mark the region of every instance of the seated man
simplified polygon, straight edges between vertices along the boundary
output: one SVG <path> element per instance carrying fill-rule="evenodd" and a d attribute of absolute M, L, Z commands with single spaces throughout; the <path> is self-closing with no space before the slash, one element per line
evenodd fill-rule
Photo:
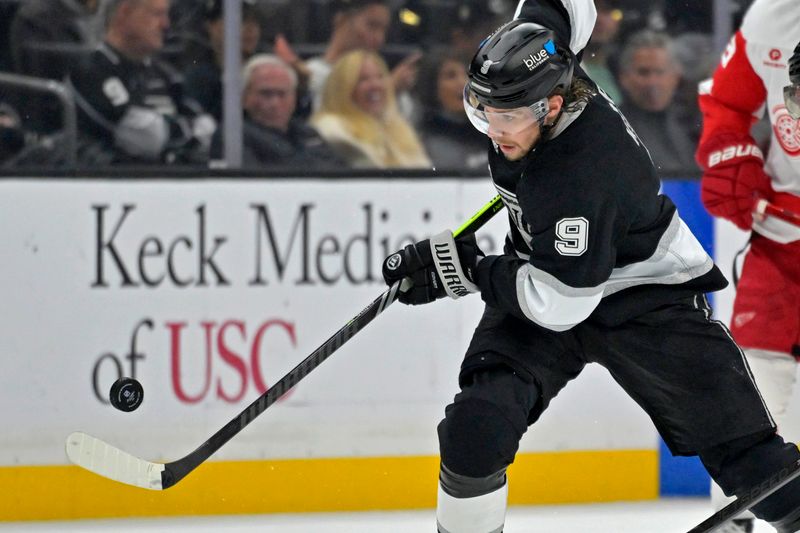
<path fill-rule="evenodd" d="M 245 113 L 244 127 L 243 168 L 282 167 L 295 167 L 307 169 L 324 169 L 344 167 L 344 163 L 336 157 L 331 149 L 314 129 L 293 116 L 296 106 L 297 74 L 289 65 L 275 55 L 261 54 L 250 59 L 243 69 L 243 106 Z M 212 144 L 212 157 L 222 156 L 222 132 L 218 132 Z"/>
<path fill-rule="evenodd" d="M 164 33 L 169 25 L 169 0 L 111 0 L 108 8 L 105 40 L 86 62 L 72 72 L 70 78 L 79 112 L 79 129 L 89 144 L 81 147 L 80 161 L 85 164 L 105 164 L 116 162 L 140 164 L 155 163 L 205 163 L 216 122 L 208 115 L 203 113 L 197 103 L 183 96 L 181 80 L 171 67 L 153 57 L 163 46 Z"/>
<path fill-rule="evenodd" d="M 624 101 L 620 109 L 649 151 L 660 177 L 683 177 L 700 172 L 692 156 L 694 145 L 684 117 L 680 117 L 676 108 L 676 94 L 682 75 L 681 66 L 675 54 L 673 42 L 668 35 L 645 30 L 630 37 L 621 53 L 619 81 L 624 94 Z M 694 120 L 699 120 L 699 114 Z"/>

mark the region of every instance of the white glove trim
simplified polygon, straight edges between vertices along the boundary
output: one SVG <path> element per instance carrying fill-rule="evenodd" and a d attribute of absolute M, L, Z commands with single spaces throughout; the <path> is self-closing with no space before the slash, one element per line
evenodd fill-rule
<path fill-rule="evenodd" d="M 451 231 L 446 230 L 430 238 L 431 253 L 437 272 L 447 294 L 454 300 L 471 293 L 479 292 L 479 287 L 469 280 L 463 271 L 454 239 Z"/>

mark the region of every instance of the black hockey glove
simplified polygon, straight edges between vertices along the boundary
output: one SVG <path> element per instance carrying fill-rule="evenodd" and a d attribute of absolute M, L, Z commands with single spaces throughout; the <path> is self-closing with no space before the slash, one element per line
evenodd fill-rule
<path fill-rule="evenodd" d="M 454 240 L 449 230 L 409 246 L 389 256 L 383 263 L 382 271 L 385 282 L 389 285 L 408 277 L 413 285 L 399 296 L 399 300 L 404 304 L 418 305 L 428 303 L 448 295 L 452 298 L 456 299 L 479 290 L 474 282 L 477 263 L 484 255 L 477 245 L 474 234 L 469 234 Z"/>

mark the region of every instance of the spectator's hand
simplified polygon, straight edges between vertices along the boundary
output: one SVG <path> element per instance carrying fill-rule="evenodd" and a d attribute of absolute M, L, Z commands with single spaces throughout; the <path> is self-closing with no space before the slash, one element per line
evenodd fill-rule
<path fill-rule="evenodd" d="M 19 128 L 20 126 L 21 120 L 17 112 L 10 106 L 0 101 L 0 127 L 9 128 Z"/>
<path fill-rule="evenodd" d="M 306 85 L 310 75 L 310 71 L 303 60 L 295 52 L 288 41 L 283 34 L 278 34 L 275 39 L 273 52 L 279 57 L 293 68 L 297 73 L 300 79 L 300 85 Z"/>
<path fill-rule="evenodd" d="M 192 119 L 191 125 L 192 131 L 192 137 L 198 141 L 201 149 L 204 153 L 208 153 L 210 149 L 212 138 L 217 128 L 217 124 L 213 117 L 207 114 L 202 114 Z"/>
<path fill-rule="evenodd" d="M 423 56 L 422 52 L 414 52 L 405 58 L 399 63 L 394 68 L 391 72 L 392 80 L 397 93 L 411 90 L 415 84 L 418 68 L 418 63 Z"/>
<path fill-rule="evenodd" d="M 711 214 L 728 219 L 743 230 L 751 229 L 753 222 L 752 212 L 754 203 L 757 198 L 771 199 L 774 192 L 771 187 L 771 179 L 763 170 L 763 154 L 752 138 L 732 133 L 722 133 L 701 144 L 697 151 L 697 161 L 704 170 L 701 186 L 701 200 Z"/>

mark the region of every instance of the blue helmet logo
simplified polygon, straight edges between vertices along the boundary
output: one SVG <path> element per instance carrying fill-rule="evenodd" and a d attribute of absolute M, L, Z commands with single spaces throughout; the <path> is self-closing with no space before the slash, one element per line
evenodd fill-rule
<path fill-rule="evenodd" d="M 544 43 L 544 48 L 547 52 L 550 55 L 554 55 L 556 52 L 556 47 L 552 39 L 550 39 Z"/>

